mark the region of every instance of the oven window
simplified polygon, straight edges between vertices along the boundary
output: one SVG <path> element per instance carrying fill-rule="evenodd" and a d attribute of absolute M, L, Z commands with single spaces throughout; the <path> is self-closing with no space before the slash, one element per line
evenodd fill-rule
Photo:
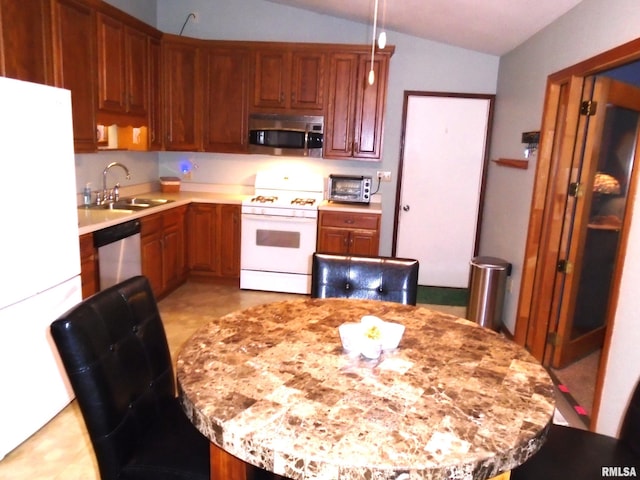
<path fill-rule="evenodd" d="M 256 232 L 256 245 L 259 246 L 277 247 L 290 248 L 300 248 L 300 232 L 257 229 Z"/>

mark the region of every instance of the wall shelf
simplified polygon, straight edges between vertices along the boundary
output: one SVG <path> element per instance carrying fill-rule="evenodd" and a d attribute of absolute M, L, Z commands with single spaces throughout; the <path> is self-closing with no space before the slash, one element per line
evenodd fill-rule
<path fill-rule="evenodd" d="M 528 160 L 514 159 L 500 158 L 492 161 L 498 165 L 513 168 L 524 169 L 528 169 L 528 165 L 529 161 Z"/>

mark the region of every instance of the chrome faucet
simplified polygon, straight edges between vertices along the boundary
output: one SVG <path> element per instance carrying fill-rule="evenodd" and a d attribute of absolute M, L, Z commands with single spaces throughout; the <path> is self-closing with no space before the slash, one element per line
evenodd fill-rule
<path fill-rule="evenodd" d="M 109 191 L 107 188 L 107 174 L 110 169 L 115 166 L 118 166 L 125 170 L 126 175 L 126 179 L 132 178 L 128 169 L 124 164 L 117 162 L 112 162 L 106 166 L 106 167 L 103 171 L 103 202 L 112 201 L 119 201 L 119 183 L 116 184 L 115 188 Z"/>

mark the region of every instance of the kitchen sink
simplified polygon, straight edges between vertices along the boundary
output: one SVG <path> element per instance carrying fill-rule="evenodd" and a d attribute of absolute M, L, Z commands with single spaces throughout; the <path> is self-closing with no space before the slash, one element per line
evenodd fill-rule
<path fill-rule="evenodd" d="M 125 197 L 127 198 L 122 198 L 115 202 L 110 202 L 98 205 L 90 205 L 88 209 L 107 210 L 120 210 L 137 211 L 167 204 L 173 202 L 172 200 L 156 198 Z"/>

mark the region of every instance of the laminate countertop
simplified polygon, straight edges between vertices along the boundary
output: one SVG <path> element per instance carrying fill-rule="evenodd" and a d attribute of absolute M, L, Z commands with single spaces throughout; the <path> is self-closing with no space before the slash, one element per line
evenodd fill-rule
<path fill-rule="evenodd" d="M 243 199 L 252 197 L 254 195 L 223 193 L 184 191 L 174 193 L 168 193 L 157 191 L 153 191 L 133 195 L 140 198 L 163 199 L 172 200 L 164 205 L 137 211 L 112 210 L 95 208 L 78 207 L 78 221 L 79 235 L 85 234 L 158 212 L 194 202 L 203 203 L 213 203 L 236 204 L 240 205 Z M 376 202 L 368 205 L 361 205 L 339 204 L 323 201 L 319 205 L 319 210 L 328 210 L 361 213 L 382 213 L 381 204 Z M 132 195 L 121 195 L 128 197 Z"/>
<path fill-rule="evenodd" d="M 241 204 L 242 200 L 251 195 L 219 193 L 183 191 L 175 193 L 168 193 L 157 191 L 136 194 L 137 198 L 165 199 L 171 201 L 163 205 L 137 211 L 125 210 L 113 210 L 93 208 L 78 207 L 78 219 L 79 235 L 88 233 L 115 225 L 131 220 L 194 202 L 203 203 Z"/>
<path fill-rule="evenodd" d="M 292 479 L 488 479 L 516 467 L 536 452 L 544 442 L 555 408 L 553 384 L 545 369 L 522 347 L 494 332 L 463 319 L 424 308 L 370 300 L 306 299 L 256 306 L 218 318 L 198 330 L 184 345 L 177 359 L 177 378 L 182 406 L 194 425 L 217 446 L 239 459 Z M 365 315 L 374 315 L 384 320 L 403 324 L 406 328 L 398 349 L 383 352 L 377 361 L 343 352 L 337 326 L 345 322 L 357 322 Z"/>

